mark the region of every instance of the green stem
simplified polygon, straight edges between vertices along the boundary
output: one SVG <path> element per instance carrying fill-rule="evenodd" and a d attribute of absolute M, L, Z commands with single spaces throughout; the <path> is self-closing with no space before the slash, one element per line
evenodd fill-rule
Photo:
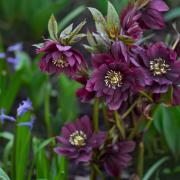
<path fill-rule="evenodd" d="M 92 165 L 91 170 L 90 180 L 96 180 L 96 176 L 97 176 L 96 172 L 93 166 Z"/>
<path fill-rule="evenodd" d="M 136 135 L 143 120 L 143 116 L 141 116 L 138 122 L 135 127 L 131 130 L 131 132 L 128 137 L 128 140 L 132 140 Z"/>
<path fill-rule="evenodd" d="M 96 172 L 100 175 L 101 179 L 101 180 L 105 180 L 105 177 L 99 168 L 96 164 L 93 164 L 93 167 Z"/>
<path fill-rule="evenodd" d="M 50 105 L 49 107 L 50 103 L 50 89 L 49 85 L 48 80 L 47 80 L 45 96 L 44 107 L 44 113 L 46 126 L 48 134 L 48 137 L 51 137 L 52 133 L 52 131 L 50 119 Z"/>
<path fill-rule="evenodd" d="M 123 122 L 118 112 L 116 111 L 114 111 L 114 113 L 116 124 L 123 139 L 125 139 L 125 130 L 123 126 Z"/>
<path fill-rule="evenodd" d="M 139 100 L 138 98 L 130 107 L 127 111 L 123 114 L 122 119 L 125 119 L 134 108 L 137 104 Z"/>
<path fill-rule="evenodd" d="M 103 114 L 103 118 L 104 122 L 106 128 L 108 129 L 108 121 L 107 112 L 107 108 L 104 102 L 102 105 Z"/>
<path fill-rule="evenodd" d="M 145 143 L 141 142 L 140 141 L 138 149 L 138 153 L 137 168 L 137 173 L 140 179 L 142 179 L 143 175 L 144 167 L 144 144 Z"/>
<path fill-rule="evenodd" d="M 95 98 L 95 100 L 93 110 L 93 123 L 94 131 L 97 132 L 98 132 L 99 126 L 99 98 Z"/>

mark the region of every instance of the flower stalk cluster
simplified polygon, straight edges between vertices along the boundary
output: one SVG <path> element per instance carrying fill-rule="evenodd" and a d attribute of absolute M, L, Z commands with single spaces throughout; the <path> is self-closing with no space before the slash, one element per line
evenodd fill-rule
<path fill-rule="evenodd" d="M 149 43 L 144 44 L 142 40 L 144 33 L 149 30 L 159 30 L 165 28 L 165 23 L 163 17 L 163 13 L 169 9 L 166 3 L 162 0 L 137 0 L 132 2 L 119 14 L 116 11 L 112 4 L 109 1 L 106 19 L 96 8 L 89 8 L 95 22 L 96 32 L 92 32 L 88 31 L 87 34 L 79 33 L 85 24 L 85 20 L 74 29 L 72 24 L 59 34 L 57 28 L 57 23 L 54 16 L 51 17 L 48 26 L 51 39 L 46 39 L 44 43 L 37 45 L 37 53 L 44 53 L 38 65 L 42 71 L 51 74 L 57 74 L 64 73 L 72 79 L 82 84 L 81 88 L 77 90 L 77 95 L 83 103 L 94 103 L 92 119 L 87 116 L 83 116 L 73 123 L 68 123 L 62 128 L 61 135 L 57 137 L 57 141 L 61 145 L 55 148 L 55 152 L 61 155 L 64 155 L 78 163 L 89 165 L 92 169 L 92 174 L 91 179 L 95 179 L 97 174 L 102 177 L 105 171 L 110 176 L 118 178 L 128 166 L 133 164 L 134 151 L 138 151 L 138 158 L 137 167 L 133 174 L 142 178 L 143 174 L 143 162 L 144 150 L 143 137 L 152 122 L 152 112 L 157 104 L 163 103 L 169 106 L 180 105 L 180 96 L 177 95 L 180 93 L 180 64 L 175 46 L 171 47 L 162 42 Z M 86 37 L 88 44 L 84 44 L 84 48 L 91 53 L 91 66 L 88 66 L 81 52 L 72 46 L 79 41 L 82 37 Z M 147 124 L 143 130 L 139 128 L 143 121 Z M 99 115 L 103 111 L 103 118 L 101 119 Z M 105 131 L 101 131 L 99 127 L 104 127 Z"/>

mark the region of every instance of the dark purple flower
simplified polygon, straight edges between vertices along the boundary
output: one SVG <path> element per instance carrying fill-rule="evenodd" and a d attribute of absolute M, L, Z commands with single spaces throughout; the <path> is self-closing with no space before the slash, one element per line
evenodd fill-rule
<path fill-rule="evenodd" d="M 138 20 L 140 19 L 141 15 L 141 13 L 139 12 L 137 7 L 131 4 L 128 7 L 123 10 L 120 16 L 121 28 L 122 26 L 121 30 L 121 34 L 123 34 L 131 37 L 136 40 L 140 39 L 143 33 L 143 31 L 139 25 Z"/>
<path fill-rule="evenodd" d="M 149 0 L 149 3 L 143 8 L 141 10 L 142 15 L 139 21 L 141 25 L 142 28 L 147 29 L 160 29 L 164 28 L 165 25 L 163 16 L 163 12 L 165 12 L 169 10 L 169 8 L 166 3 L 162 0 Z"/>
<path fill-rule="evenodd" d="M 17 43 L 8 47 L 7 51 L 11 52 L 18 51 L 22 51 L 22 43 Z"/>
<path fill-rule="evenodd" d="M 88 116 L 83 116 L 83 117 L 79 119 L 74 123 L 70 123 L 66 125 L 62 128 L 62 136 L 58 137 L 57 136 L 57 141 L 62 145 L 61 147 L 57 147 L 55 148 L 55 152 L 59 154 L 64 155 L 76 161 L 76 163 L 84 162 L 88 162 L 91 160 L 92 156 L 92 150 L 93 148 L 97 148 L 101 146 L 105 140 L 106 135 L 102 132 L 96 133 L 98 134 L 93 133 L 92 126 L 90 120 Z"/>
<path fill-rule="evenodd" d="M 32 129 L 35 121 L 35 117 L 33 115 L 31 118 L 31 121 L 27 122 L 22 122 L 18 123 L 18 126 L 26 126 L 30 128 L 31 131 Z"/>
<path fill-rule="evenodd" d="M 135 148 L 135 143 L 132 141 L 123 141 L 116 143 L 107 147 L 106 146 L 105 153 L 102 155 L 101 160 L 101 161 L 106 171 L 110 176 L 117 177 L 121 174 L 123 169 L 127 167 L 132 158 L 129 153 L 133 152 Z"/>
<path fill-rule="evenodd" d="M 22 116 L 27 112 L 33 109 L 32 106 L 32 102 L 28 99 L 24 101 L 22 101 L 22 102 L 19 106 L 17 110 L 17 116 Z"/>
<path fill-rule="evenodd" d="M 77 88 L 76 94 L 77 98 L 78 96 L 81 101 L 82 102 L 88 102 L 94 98 L 95 94 L 95 92 L 91 92 L 87 91 L 85 87 L 87 83 L 88 78 L 86 77 L 78 77 L 80 78 L 76 78 L 76 81 L 82 84 L 84 86 L 82 87 L 78 89 Z"/>
<path fill-rule="evenodd" d="M 2 123 L 2 124 L 6 121 L 8 121 L 15 122 L 16 120 L 14 117 L 6 115 L 5 112 L 4 108 L 3 110 L 2 108 L 0 111 L 0 120 Z"/>
<path fill-rule="evenodd" d="M 93 54 L 92 56 L 92 60 L 95 67 L 95 70 L 93 71 L 91 79 L 87 82 L 86 89 L 89 91 L 95 91 L 97 97 L 104 97 L 107 104 L 110 110 L 118 110 L 123 102 L 127 100 L 132 94 L 136 93 L 137 90 L 141 89 L 144 85 L 144 78 L 145 78 L 140 69 L 138 68 L 129 67 L 127 63 L 123 62 L 122 63 L 120 59 L 114 59 L 111 55 L 107 54 Z"/>
<path fill-rule="evenodd" d="M 142 69 L 146 74 L 147 75 L 146 88 L 149 92 L 154 93 L 166 93 L 171 86 L 176 84 L 179 82 L 180 78 L 180 61 L 176 60 L 176 53 L 172 50 L 168 48 L 165 44 L 161 43 L 155 43 L 155 44 L 148 46 L 146 50 L 145 51 L 141 53 L 142 61 Z"/>
<path fill-rule="evenodd" d="M 85 68 L 86 66 L 85 60 L 84 59 L 81 53 L 74 49 L 70 46 L 64 46 L 59 43 L 59 42 L 51 40 L 47 40 L 42 48 L 37 49 L 37 53 L 39 53 L 43 52 L 45 54 L 44 55 L 41 59 L 39 65 L 41 70 L 45 72 L 52 73 L 59 73 L 63 72 L 72 77 L 74 76 L 77 71 L 81 70 L 81 68 Z"/>

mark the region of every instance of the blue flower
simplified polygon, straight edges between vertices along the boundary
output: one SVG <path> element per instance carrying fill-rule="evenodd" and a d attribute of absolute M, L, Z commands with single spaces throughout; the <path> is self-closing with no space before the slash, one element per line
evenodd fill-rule
<path fill-rule="evenodd" d="M 15 56 L 16 57 L 9 57 L 7 58 L 7 62 L 13 64 L 15 70 L 16 68 L 17 70 L 18 65 L 20 60 L 19 57 Z"/>
<path fill-rule="evenodd" d="M 6 115 L 5 112 L 4 108 L 3 110 L 2 108 L 0 111 L 0 120 L 2 123 L 2 124 L 6 121 L 8 121 L 15 122 L 16 120 L 14 117 Z"/>
<path fill-rule="evenodd" d="M 22 43 L 16 43 L 16 44 L 9 46 L 7 50 L 8 52 L 21 51 L 22 51 Z"/>
<path fill-rule="evenodd" d="M 32 130 L 35 120 L 35 116 L 32 116 L 31 119 L 32 120 L 28 122 L 24 122 L 18 123 L 18 126 L 26 126 L 30 128 L 30 130 Z"/>
<path fill-rule="evenodd" d="M 0 58 L 5 58 L 6 56 L 6 54 L 2 52 L 0 52 Z"/>
<path fill-rule="evenodd" d="M 32 102 L 28 99 L 24 101 L 22 101 L 22 102 L 19 106 L 17 110 L 17 116 L 22 116 L 23 115 L 28 111 L 29 111 L 33 109 L 32 106 Z"/>

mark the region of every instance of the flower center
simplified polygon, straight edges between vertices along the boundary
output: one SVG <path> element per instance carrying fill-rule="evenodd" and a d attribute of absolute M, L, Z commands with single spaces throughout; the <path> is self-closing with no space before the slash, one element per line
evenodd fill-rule
<path fill-rule="evenodd" d="M 170 70 L 169 66 L 170 67 L 168 64 L 166 64 L 165 60 L 159 57 L 160 58 L 153 59 L 155 60 L 150 61 L 150 69 L 152 72 L 154 76 L 159 75 L 166 74 L 168 70 Z"/>
<path fill-rule="evenodd" d="M 108 86 L 110 88 L 116 89 L 117 87 L 121 87 L 122 83 L 122 78 L 123 80 L 122 75 L 120 71 L 117 71 L 109 70 L 106 75 L 105 77 L 105 81 L 104 79 L 106 86 Z"/>
<path fill-rule="evenodd" d="M 67 63 L 66 59 L 64 55 L 62 55 L 57 59 L 55 59 L 52 61 L 55 66 L 59 68 L 63 68 L 68 66 L 68 61 Z"/>
<path fill-rule="evenodd" d="M 118 31 L 116 27 L 114 25 L 108 32 L 109 36 L 111 39 L 116 39 L 114 38 L 118 37 L 119 32 Z"/>
<path fill-rule="evenodd" d="M 87 138 L 86 134 L 82 131 L 76 131 L 70 135 L 69 140 L 70 143 L 75 146 L 85 146 L 86 145 L 85 141 Z"/>

